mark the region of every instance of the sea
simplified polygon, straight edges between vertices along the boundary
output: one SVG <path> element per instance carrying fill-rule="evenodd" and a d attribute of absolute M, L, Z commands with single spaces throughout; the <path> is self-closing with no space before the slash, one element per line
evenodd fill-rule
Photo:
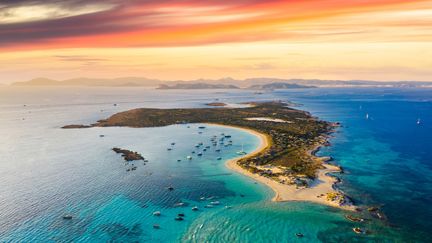
<path fill-rule="evenodd" d="M 260 94 L 247 90 L 157 90 L 149 88 L 122 87 L 0 87 L 0 242 L 432 242 L 432 113 L 432 89 L 398 88 L 324 88 L 280 90 Z M 271 189 L 225 167 L 226 160 L 238 157 L 238 150 L 253 151 L 259 144 L 259 139 L 253 135 L 238 129 L 202 124 L 185 124 L 151 128 L 134 128 L 120 127 L 77 129 L 60 129 L 66 124 L 90 124 L 116 113 L 135 108 L 204 108 L 208 102 L 217 101 L 235 105 L 243 102 L 279 100 L 289 102 L 294 108 L 304 110 L 323 120 L 342 123 L 330 137 L 331 146 L 321 148 L 319 155 L 333 157 L 332 163 L 342 166 L 344 173 L 334 175 L 341 179 L 340 188 L 358 205 L 364 207 L 379 207 L 382 218 L 370 217 L 367 210 L 356 214 L 369 219 L 362 223 L 346 220 L 345 215 L 353 213 L 326 206 L 307 202 L 272 202 L 273 193 Z M 120 155 L 112 151 L 113 146 L 140 152 L 148 162 L 141 161 L 126 163 Z M 355 234 L 353 227 L 367 228 L 368 234 Z M 226 139 L 220 140 L 225 135 L 231 135 L 232 145 Z M 174 220 L 179 214 L 184 214 L 183 220 Z M 215 147 L 211 141 L 214 136 L 218 142 Z M 136 170 L 127 171 L 134 163 Z M 73 219 L 62 219 L 69 214 Z M 153 215 L 158 210 L 161 216 Z"/>

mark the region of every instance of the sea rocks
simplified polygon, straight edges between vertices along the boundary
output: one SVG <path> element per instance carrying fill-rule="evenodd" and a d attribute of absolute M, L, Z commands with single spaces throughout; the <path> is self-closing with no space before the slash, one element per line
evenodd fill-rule
<path fill-rule="evenodd" d="M 128 150 L 115 147 L 115 148 L 112 149 L 114 152 L 122 154 L 122 156 L 124 159 L 124 160 L 129 162 L 130 161 L 140 160 L 144 160 L 144 157 L 140 154 L 137 152 Z"/>
<path fill-rule="evenodd" d="M 65 125 L 67 126 L 63 126 L 62 129 L 72 129 L 85 128 L 89 128 L 93 126 L 90 125 Z"/>

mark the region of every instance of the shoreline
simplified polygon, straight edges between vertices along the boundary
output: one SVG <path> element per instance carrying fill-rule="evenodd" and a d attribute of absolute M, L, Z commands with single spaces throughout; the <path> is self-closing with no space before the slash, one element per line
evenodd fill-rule
<path fill-rule="evenodd" d="M 323 169 L 318 170 L 317 176 L 313 181 L 310 187 L 297 189 L 295 185 L 282 184 L 269 178 L 255 174 L 241 167 L 237 162 L 242 159 L 256 155 L 266 149 L 269 145 L 269 141 L 266 135 L 254 130 L 242 127 L 225 125 L 213 123 L 206 123 L 212 125 L 233 128 L 242 130 L 259 138 L 260 142 L 259 146 L 254 150 L 244 156 L 228 160 L 225 163 L 226 167 L 238 173 L 249 177 L 269 187 L 274 192 L 274 196 L 271 200 L 275 202 L 296 201 L 305 201 L 317 203 L 352 211 L 353 211 L 357 208 L 353 205 L 340 205 L 333 201 L 328 201 L 324 195 L 328 193 L 339 193 L 341 192 L 333 187 L 338 181 L 338 179 L 332 176 L 328 175 L 328 173 L 341 171 L 341 169 L 337 166 L 326 163 L 325 157 L 316 157 L 312 151 L 317 151 L 321 145 L 318 145 L 309 153 L 317 159 L 322 161 Z"/>

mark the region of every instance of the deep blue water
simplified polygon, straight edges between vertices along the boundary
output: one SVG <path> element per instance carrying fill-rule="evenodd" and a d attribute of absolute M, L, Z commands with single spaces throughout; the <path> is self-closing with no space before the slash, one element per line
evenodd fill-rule
<path fill-rule="evenodd" d="M 303 104 L 302 108 L 325 120 L 342 122 L 343 126 L 335 135 L 332 140 L 333 146 L 322 149 L 322 154 L 334 156 L 336 162 L 343 166 L 348 172 L 342 176 L 343 181 L 342 188 L 359 203 L 371 205 L 381 205 L 390 225 L 399 229 L 402 233 L 416 236 L 411 240 L 431 241 L 432 222 L 429 220 L 432 216 L 432 123 L 432 89 L 322 89 L 303 92 L 277 92 L 278 96 L 287 97 L 296 102 Z M 369 119 L 365 118 L 369 113 Z M 420 118 L 420 124 L 416 123 Z"/>
<path fill-rule="evenodd" d="M 249 91 L 159 91 L 136 88 L 112 88 L 28 89 L 2 87 L 0 94 L 0 241 L 25 242 L 105 242 L 109 241 L 120 242 L 143 241 L 156 242 L 431 242 L 432 192 L 432 158 L 429 151 L 432 147 L 432 90 L 406 89 L 315 89 L 280 91 L 256 95 Z M 273 194 L 269 189 L 229 170 L 224 165 L 224 160 L 237 156 L 235 152 L 243 145 L 247 151 L 253 150 L 259 141 L 254 136 L 235 129 L 208 126 L 202 134 L 198 133 L 197 125 L 139 129 L 127 128 L 96 128 L 81 130 L 61 130 L 59 126 L 76 123 L 90 123 L 120 111 L 138 107 L 200 107 L 217 98 L 223 102 L 233 103 L 260 100 L 286 100 L 302 104 L 297 108 L 306 110 L 324 120 L 341 122 L 343 126 L 332 136 L 332 146 L 323 148 L 320 154 L 333 156 L 335 163 L 342 165 L 347 173 L 339 175 L 344 182 L 339 186 L 359 204 L 380 206 L 388 220 L 373 220 L 364 225 L 373 234 L 362 236 L 354 234 L 351 229 L 357 224 L 345 220 L 343 211 L 316 204 L 299 202 L 275 203 L 269 201 Z M 209 143 L 209 138 L 222 132 L 233 135 L 233 146 L 223 147 L 223 153 L 219 154 L 212 148 L 201 158 L 194 157 L 192 161 L 185 160 L 198 142 Z M 138 164 L 138 169 L 132 173 L 127 172 L 121 158 L 110 150 L 114 145 L 138 151 L 150 160 L 146 165 Z M 185 221 L 179 222 L 173 220 L 177 213 L 186 213 Z M 73 220 L 67 222 L 60 217 L 66 213 L 74 214 Z M 216 199 L 220 205 L 207 209 L 203 207 Z M 305 237 L 301 239 L 294 236 L 295 232 L 303 232 Z M 166 151 L 171 142 L 177 142 L 172 151 Z M 185 207 L 173 207 L 179 201 L 187 203 Z M 162 217 L 155 217 L 151 214 L 157 210 L 162 212 Z M 152 224 L 161 224 L 161 230 L 152 229 Z M 196 205 L 201 209 L 193 213 L 190 208 Z M 166 186 L 175 186 L 174 192 L 167 191 Z M 201 201 L 201 197 L 215 197 Z M 225 210 L 225 204 L 233 207 Z"/>

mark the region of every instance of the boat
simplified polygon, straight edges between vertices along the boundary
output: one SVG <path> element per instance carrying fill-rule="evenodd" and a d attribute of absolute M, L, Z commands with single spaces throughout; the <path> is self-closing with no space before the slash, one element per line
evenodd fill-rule
<path fill-rule="evenodd" d="M 160 216 L 161 214 L 161 212 L 160 211 L 157 211 L 153 212 L 153 215 L 156 216 Z"/>
<path fill-rule="evenodd" d="M 199 156 L 200 156 L 204 155 L 201 153 L 196 154 Z"/>
<path fill-rule="evenodd" d="M 177 162 L 181 162 L 181 159 L 178 159 Z"/>
<path fill-rule="evenodd" d="M 166 188 L 170 191 L 174 190 L 174 188 L 170 186 L 171 187 Z"/>
<path fill-rule="evenodd" d="M 242 155 L 247 154 L 244 150 L 244 146 L 242 142 L 242 149 L 236 153 Z"/>
<path fill-rule="evenodd" d="M 217 160 L 221 160 L 223 158 L 219 157 L 218 156 Z"/>
<path fill-rule="evenodd" d="M 172 141 L 171 145 L 175 145 L 174 141 L 173 143 Z"/>
<path fill-rule="evenodd" d="M 178 221 L 182 221 L 185 220 L 181 217 L 176 217 L 175 220 Z"/>
<path fill-rule="evenodd" d="M 218 201 L 212 201 L 214 202 L 210 202 L 210 204 L 214 205 L 218 205 L 221 203 Z"/>
<path fill-rule="evenodd" d="M 203 206 L 206 208 L 213 208 L 215 206 L 213 205 L 208 204 L 208 205 Z"/>
<path fill-rule="evenodd" d="M 104 137 L 106 136 L 102 134 L 100 135 L 98 136 L 100 137 Z"/>
<path fill-rule="evenodd" d="M 180 213 L 179 212 L 178 217 L 185 217 L 185 214 L 184 213 Z"/>
<path fill-rule="evenodd" d="M 421 124 L 421 120 L 419 119 L 418 118 L 416 124 L 419 125 Z"/>
<path fill-rule="evenodd" d="M 160 229 L 160 225 L 158 224 L 154 224 L 153 227 L 155 229 Z"/>
<path fill-rule="evenodd" d="M 205 129 L 207 127 L 203 126 L 200 126 L 197 128 L 201 129 Z"/>
<path fill-rule="evenodd" d="M 192 157 L 190 156 L 185 157 L 189 160 L 192 160 Z"/>
<path fill-rule="evenodd" d="M 358 227 L 354 227 L 353 230 L 355 233 L 360 234 L 364 234 L 367 232 L 363 229 Z"/>
<path fill-rule="evenodd" d="M 305 236 L 301 233 L 296 233 L 295 235 L 298 237 L 302 237 Z"/>
<path fill-rule="evenodd" d="M 206 200 L 206 198 L 204 197 L 200 197 L 200 200 Z"/>
<path fill-rule="evenodd" d="M 74 217 L 72 215 L 68 214 L 67 214 L 62 217 L 62 218 L 66 220 L 70 220 Z"/>
<path fill-rule="evenodd" d="M 231 209 L 233 207 L 231 206 L 227 206 L 229 205 L 225 206 L 225 209 Z"/>
<path fill-rule="evenodd" d="M 218 152 L 222 151 L 219 149 L 214 150 L 217 152 Z"/>
<path fill-rule="evenodd" d="M 173 149 L 171 148 L 167 148 L 168 151 L 171 151 Z"/>
<path fill-rule="evenodd" d="M 227 138 L 231 138 L 231 135 L 226 135 L 223 137 Z"/>
<path fill-rule="evenodd" d="M 369 115 L 370 114 L 366 113 L 366 119 L 369 119 Z"/>
<path fill-rule="evenodd" d="M 198 207 L 197 206 L 193 206 L 195 207 L 192 207 L 192 211 L 198 211 Z"/>
<path fill-rule="evenodd" d="M 174 204 L 175 207 L 181 207 L 185 205 L 185 203 L 181 202 Z"/>

